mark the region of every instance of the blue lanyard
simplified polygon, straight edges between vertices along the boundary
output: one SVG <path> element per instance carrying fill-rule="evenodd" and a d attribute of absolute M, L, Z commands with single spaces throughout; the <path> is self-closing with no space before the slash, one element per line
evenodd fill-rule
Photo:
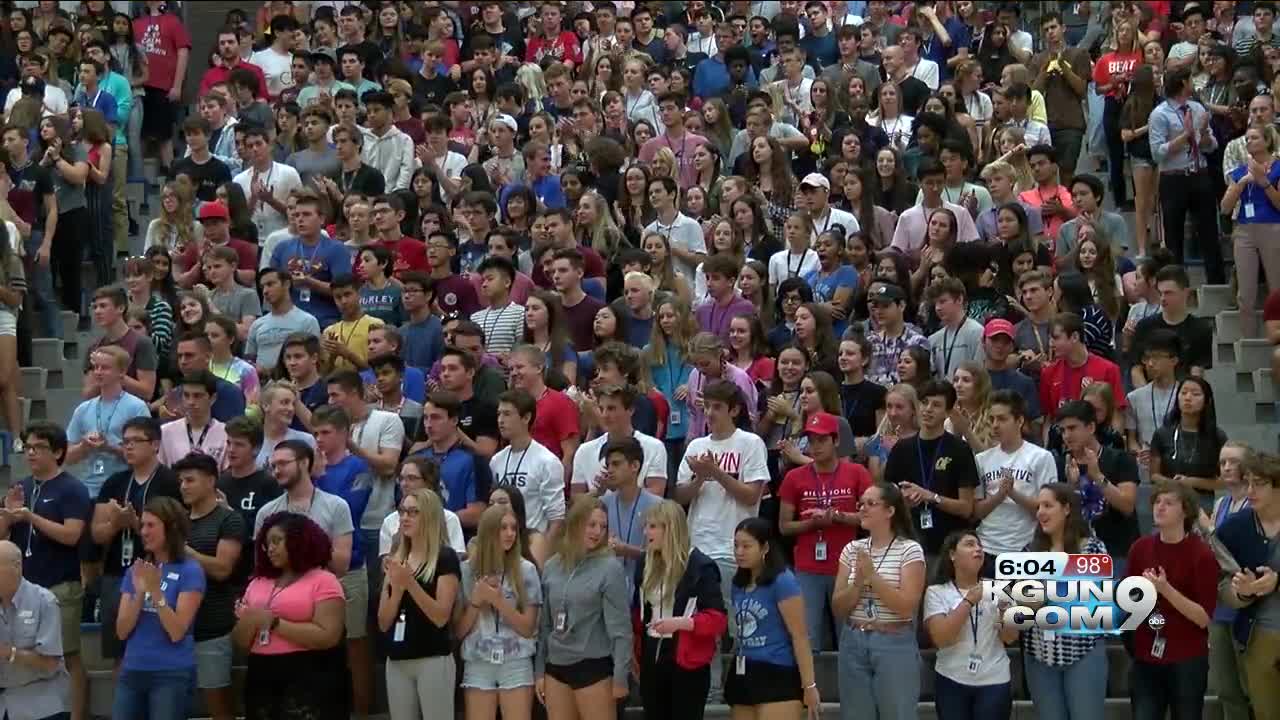
<path fill-rule="evenodd" d="M 634 524 L 642 495 L 637 495 L 633 503 L 628 525 L 626 530 L 622 531 L 621 513 L 622 505 L 622 500 L 621 495 L 618 495 L 618 504 L 615 509 L 615 514 L 618 520 L 618 527 L 621 532 L 620 537 L 623 543 L 631 544 L 630 532 L 634 529 Z"/>
<path fill-rule="evenodd" d="M 933 475 L 943 442 L 945 435 L 937 438 L 937 445 L 934 450 L 932 462 L 926 467 L 924 460 L 923 446 L 924 440 L 917 436 L 916 440 L 916 444 L 920 473 L 920 477 L 923 487 L 932 491 L 932 481 Z"/>

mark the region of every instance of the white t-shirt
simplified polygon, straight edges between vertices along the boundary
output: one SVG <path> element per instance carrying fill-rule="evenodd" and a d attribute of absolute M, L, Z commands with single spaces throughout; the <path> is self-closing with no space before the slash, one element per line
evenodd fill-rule
<path fill-rule="evenodd" d="M 443 509 L 448 544 L 460 557 L 466 555 L 466 544 L 459 518 L 455 513 L 447 509 Z M 398 532 L 400 521 L 399 512 L 394 511 L 384 519 L 379 530 L 379 541 L 378 556 L 385 556 L 391 552 L 395 536 Z"/>
<path fill-rule="evenodd" d="M 999 638 L 996 623 L 999 613 L 999 607 L 989 599 L 979 600 L 977 608 L 969 607 L 970 620 L 964 624 L 956 642 L 937 651 L 935 668 L 938 673 L 957 683 L 969 686 L 985 686 L 1010 682 L 1010 665 L 1006 650 Z M 930 617 L 948 614 L 963 602 L 963 596 L 952 582 L 928 586 L 926 591 L 923 617 L 927 621 Z M 977 672 L 969 672 L 969 657 L 975 654 L 982 657 Z M 973 620 L 976 620 L 976 647 L 974 640 Z"/>
<path fill-rule="evenodd" d="M 792 253 L 788 248 L 775 253 L 771 256 L 768 264 L 769 278 L 770 284 L 775 294 L 779 285 L 788 278 L 797 277 L 803 278 L 820 269 L 820 260 L 816 251 L 808 248 L 801 254 Z"/>
<path fill-rule="evenodd" d="M 361 422 L 353 423 L 350 432 L 350 436 L 357 446 L 368 452 L 375 452 L 393 447 L 399 454 L 404 444 L 404 423 L 396 413 L 381 410 L 371 409 L 367 418 Z M 363 516 L 357 520 L 361 529 L 371 530 L 379 528 L 385 517 L 394 510 L 394 500 L 395 480 L 390 477 L 375 477 L 373 490 Z"/>
<path fill-rule="evenodd" d="M 512 452 L 510 444 L 498 452 L 490 460 L 494 487 L 514 486 L 519 489 L 524 498 L 526 510 L 526 523 L 529 528 L 545 534 L 551 521 L 565 519 L 564 471 L 562 462 L 556 455 L 538 442 L 531 440 L 529 445 L 524 451 Z"/>
<path fill-rule="evenodd" d="M 247 199 L 252 197 L 252 187 L 254 179 L 260 179 L 271 190 L 271 194 L 283 205 L 287 203 L 288 198 L 292 191 L 303 186 L 300 176 L 293 167 L 273 161 L 270 169 L 263 174 L 250 167 L 235 175 L 234 182 L 242 188 Z M 254 208 L 251 200 L 252 221 L 257 226 L 259 238 L 266 238 L 274 232 L 287 227 L 287 217 L 269 205 L 263 203 Z"/>
<path fill-rule="evenodd" d="M 594 492 L 598 486 L 597 477 L 604 469 L 604 461 L 600 454 L 609 438 L 607 433 L 581 445 L 575 453 L 572 478 L 572 485 L 583 486 Z M 653 437 L 635 430 L 633 436 L 639 441 L 644 453 L 644 461 L 638 479 L 638 484 L 643 488 L 648 478 L 658 478 L 667 479 L 667 451 L 663 442 Z"/>
<path fill-rule="evenodd" d="M 979 498 L 985 498 L 998 492 L 1003 471 L 1007 469 L 1012 472 L 1014 479 L 1013 490 L 1023 496 L 1034 496 L 1043 486 L 1057 482 L 1057 471 L 1053 456 L 1046 450 L 1029 442 L 1023 442 L 1020 448 L 1012 454 L 1005 452 L 999 445 L 977 454 L 976 459 L 980 477 L 980 486 L 975 494 Z M 992 554 L 1021 551 L 1033 538 L 1036 525 L 1035 515 L 1019 505 L 1011 498 L 1007 497 L 979 523 L 977 534 L 986 552 Z"/>
<path fill-rule="evenodd" d="M 919 80 L 927 85 L 931 91 L 938 91 L 940 83 L 940 72 L 938 64 L 934 61 L 921 58 L 913 69 L 911 76 Z"/>
<path fill-rule="evenodd" d="M 294 80 L 292 76 L 292 55 L 279 53 L 271 46 L 253 54 L 250 61 L 261 69 L 266 80 L 267 86 L 264 91 L 273 98 L 278 97 L 283 90 L 294 85 Z"/>
<path fill-rule="evenodd" d="M 663 225 L 660 220 L 656 220 L 644 228 L 644 234 L 657 233 L 667 238 L 671 247 L 693 253 L 706 253 L 707 249 L 704 235 L 700 223 L 682 213 L 677 214 L 671 225 Z M 671 260 L 673 268 L 692 283 L 695 276 L 695 265 L 676 258 L 673 253 Z"/>
<path fill-rule="evenodd" d="M 813 219 L 814 228 L 811 237 L 811 244 L 815 245 L 819 236 L 834 226 L 839 226 L 844 229 L 846 238 L 859 230 L 860 225 L 856 217 L 850 213 L 829 205 L 827 214 L 821 221 L 816 218 Z"/>
<path fill-rule="evenodd" d="M 705 481 L 690 506 L 688 519 L 692 545 L 714 560 L 729 560 L 734 558 L 733 548 L 735 527 L 743 520 L 758 515 L 759 502 L 746 507 L 731 497 L 719 482 Z M 764 442 L 758 435 L 738 429 L 726 440 L 716 440 L 709 435 L 694 439 L 687 446 L 684 457 L 689 458 L 712 452 L 722 470 L 744 483 L 762 483 L 768 481 L 767 452 Z M 679 466 L 677 486 L 691 484 L 694 480 L 692 471 L 686 461 Z"/>
<path fill-rule="evenodd" d="M 50 83 L 45 86 L 43 102 L 43 117 L 48 117 L 56 115 L 67 115 L 69 108 L 69 103 L 65 92 L 58 86 Z M 15 104 L 22 96 L 22 88 L 12 88 L 6 96 L 4 111 L 7 118 Z"/>

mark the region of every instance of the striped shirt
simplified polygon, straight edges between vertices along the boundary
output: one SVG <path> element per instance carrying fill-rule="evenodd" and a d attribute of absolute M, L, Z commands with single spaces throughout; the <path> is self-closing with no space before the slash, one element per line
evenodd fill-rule
<path fill-rule="evenodd" d="M 925 563 L 925 558 L 921 545 L 913 540 L 895 537 L 888 547 L 875 551 L 871 550 L 869 538 L 855 540 L 846 545 L 840 556 L 839 562 L 850 569 L 849 580 L 853 581 L 859 551 L 865 550 L 870 554 L 877 574 L 892 586 L 900 587 L 902 568 L 911 563 Z M 861 599 L 852 612 L 851 619 L 857 622 L 905 622 L 914 619 L 899 615 L 884 603 L 873 588 L 867 587 L 862 591 Z M 868 608 L 874 609 L 869 614 Z"/>
<path fill-rule="evenodd" d="M 523 334 L 525 319 L 525 307 L 514 303 L 510 303 L 501 308 L 488 308 L 472 313 L 471 320 L 479 326 L 484 333 L 485 349 L 492 354 L 499 354 L 509 352 Z"/>

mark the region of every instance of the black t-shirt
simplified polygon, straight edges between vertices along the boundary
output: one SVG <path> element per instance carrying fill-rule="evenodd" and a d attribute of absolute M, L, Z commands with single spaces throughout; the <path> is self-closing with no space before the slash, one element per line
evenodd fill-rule
<path fill-rule="evenodd" d="M 913 116 L 917 115 L 931 94 L 928 84 L 914 77 L 909 77 L 898 84 L 901 100 L 901 113 Z"/>
<path fill-rule="evenodd" d="M 257 470 L 248 476 L 236 478 L 228 471 L 219 478 L 218 489 L 225 495 L 228 505 L 238 513 L 242 519 L 243 549 L 235 571 L 231 580 L 237 588 L 246 585 L 252 571 L 256 553 L 252 535 L 259 509 L 282 494 L 283 490 L 275 480 L 262 470 Z"/>
<path fill-rule="evenodd" d="M 452 655 L 452 637 L 450 626 L 439 627 L 429 620 L 406 590 L 401 599 L 397 619 L 385 636 L 388 660 L 405 660 Z M 444 575 L 451 575 L 460 583 L 460 563 L 456 554 L 451 548 L 441 545 L 434 573 L 431 579 L 425 583 L 418 577 L 419 583 L 429 596 L 436 598 L 437 579 Z M 404 617 L 404 641 L 394 642 L 395 626 Z"/>
<path fill-rule="evenodd" d="M 414 98 L 422 104 L 430 104 L 442 107 L 445 96 L 458 89 L 458 84 L 446 75 L 438 74 L 433 78 L 424 78 L 420 72 L 412 77 L 412 86 Z"/>
<path fill-rule="evenodd" d="M 474 440 L 482 436 L 500 438 L 496 420 L 497 406 L 494 402 L 474 396 L 461 404 L 461 410 L 459 418 L 459 427 L 469 437 Z"/>
<path fill-rule="evenodd" d="M 173 169 L 175 177 L 179 174 L 185 174 L 190 178 L 194 186 L 197 199 L 203 202 L 211 202 L 217 199 L 216 192 L 218 187 L 232 180 L 232 174 L 224 162 L 215 157 L 211 157 L 204 163 L 197 163 L 189 155 L 174 162 Z"/>
<path fill-rule="evenodd" d="M 876 413 L 884 409 L 888 389 L 884 386 L 865 380 L 855 385 L 841 383 L 840 390 L 842 413 L 849 423 L 855 437 L 870 437 L 876 433 Z"/>
<path fill-rule="evenodd" d="M 922 440 L 918 436 L 899 441 L 889 454 L 883 476 L 897 482 L 907 481 L 945 497 L 958 498 L 960 488 L 974 488 L 978 483 L 978 473 L 974 456 L 969 446 L 960 438 L 946 431 L 941 437 L 931 440 Z M 944 539 L 950 532 L 971 526 L 967 520 L 953 516 L 928 503 L 912 509 L 912 523 L 919 532 L 926 553 L 938 554 Z M 922 528 L 921 514 L 927 507 L 932 517 L 932 528 Z"/>
<path fill-rule="evenodd" d="M 381 172 L 366 163 L 362 163 L 354 174 L 347 174 L 339 168 L 337 173 L 330 174 L 329 178 L 335 182 L 344 195 L 352 193 L 358 193 L 370 197 L 375 197 L 385 193 L 385 178 Z"/>
<path fill-rule="evenodd" d="M 1082 497 L 1086 517 L 1091 519 L 1090 524 L 1098 538 L 1103 541 L 1109 553 L 1115 556 L 1126 556 L 1129 548 L 1139 535 L 1139 529 L 1137 513 L 1126 515 L 1102 501 L 1100 511 L 1098 511 L 1098 501 L 1090 502 L 1092 491 L 1087 491 Z M 1110 483 L 1118 485 L 1125 482 L 1138 484 L 1140 480 L 1136 459 L 1126 451 L 1104 446 L 1099 457 L 1099 468 Z M 1057 461 L 1059 482 L 1068 482 L 1065 469 L 1065 456 L 1058 456 Z M 1086 471 L 1081 467 L 1081 476 L 1085 477 Z"/>
<path fill-rule="evenodd" d="M 34 229 L 44 229 L 46 215 L 44 205 L 46 196 L 54 194 L 53 178 L 49 170 L 33 160 L 21 170 L 13 170 L 10 165 L 9 175 L 12 186 L 8 194 L 8 201 L 17 215 L 25 222 L 32 225 Z"/>
<path fill-rule="evenodd" d="M 193 631 L 196 642 L 220 637 L 229 633 L 236 624 L 235 603 L 239 595 L 233 571 L 232 576 L 224 580 L 217 580 L 206 574 L 206 590 L 194 622 Z M 253 545 L 243 545 L 247 533 L 242 516 L 237 512 L 218 503 L 211 512 L 197 519 L 192 520 L 188 546 L 203 555 L 216 556 L 219 541 L 226 539 L 242 543 L 242 556 L 246 553 L 252 554 Z"/>
<path fill-rule="evenodd" d="M 487 36 L 493 39 L 494 44 L 500 55 L 507 55 L 523 61 L 525 53 L 525 42 L 517 27 L 512 25 L 505 25 L 503 31 L 495 33 L 487 30 L 480 24 L 465 34 L 467 38 L 461 51 L 461 59 L 466 60 L 474 60 L 473 42 L 476 37 Z"/>
<path fill-rule="evenodd" d="M 1188 315 L 1184 321 L 1176 325 L 1170 325 L 1165 319 L 1162 313 L 1157 313 L 1139 322 L 1136 326 L 1129 359 L 1135 365 L 1140 364 L 1147 340 L 1153 331 L 1162 329 L 1172 331 L 1180 338 L 1182 349 L 1177 369 L 1179 379 L 1185 378 L 1189 373 L 1191 367 L 1196 366 L 1207 370 L 1213 367 L 1213 325 L 1209 319 Z"/>
<path fill-rule="evenodd" d="M 101 488 L 96 499 L 96 504 L 104 504 L 114 500 L 122 504 L 129 503 L 140 517 L 147 501 L 160 497 L 170 497 L 182 503 L 177 476 L 167 466 L 159 465 L 149 479 L 142 483 L 135 481 L 133 469 L 123 470 L 108 477 Z M 131 530 L 121 530 L 106 546 L 103 571 L 105 575 L 122 576 L 128 565 L 122 562 L 121 552 L 124 539 L 128 537 L 133 546 L 133 559 L 141 558 L 143 552 L 141 539 Z"/>
<path fill-rule="evenodd" d="M 1183 430 L 1179 427 L 1167 424 L 1156 430 L 1151 441 L 1151 453 L 1160 458 L 1161 474 L 1170 477 L 1181 475 L 1205 478 L 1217 478 L 1220 449 L 1229 440 L 1223 430 L 1215 428 L 1216 432 L 1213 438 L 1205 437 L 1203 433 Z M 1201 495 L 1213 496 L 1213 491 L 1197 490 Z"/>

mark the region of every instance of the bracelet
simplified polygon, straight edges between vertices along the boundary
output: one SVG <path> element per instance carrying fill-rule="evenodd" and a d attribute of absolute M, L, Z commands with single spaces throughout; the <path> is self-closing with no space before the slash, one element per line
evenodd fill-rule
<path fill-rule="evenodd" d="M 815 689 L 817 686 L 816 681 L 814 681 L 807 685 L 803 686 L 803 690 Z"/>

